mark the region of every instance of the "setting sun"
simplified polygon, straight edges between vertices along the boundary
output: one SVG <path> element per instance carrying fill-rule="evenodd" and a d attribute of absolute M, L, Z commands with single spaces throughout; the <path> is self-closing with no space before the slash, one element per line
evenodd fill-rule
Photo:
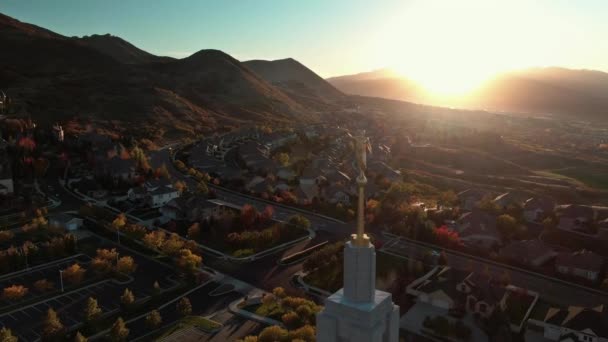
<path fill-rule="evenodd" d="M 485 79 L 503 71 L 542 65 L 557 58 L 576 58 L 577 49 L 564 49 L 563 41 L 567 40 L 575 45 L 584 45 L 584 32 L 572 25 L 563 25 L 557 16 L 549 17 L 543 16 L 542 9 L 529 4 L 516 2 L 508 6 L 490 1 L 441 2 L 415 1 L 406 4 L 378 27 L 373 35 L 371 50 L 375 52 L 373 58 L 378 66 L 387 66 L 407 78 L 419 83 L 433 93 L 443 95 L 461 95 L 475 88 Z"/>

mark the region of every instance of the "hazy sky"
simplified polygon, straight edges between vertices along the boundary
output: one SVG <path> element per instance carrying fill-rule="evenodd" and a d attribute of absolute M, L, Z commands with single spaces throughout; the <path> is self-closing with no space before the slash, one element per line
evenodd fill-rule
<path fill-rule="evenodd" d="M 472 82 L 494 71 L 532 66 L 555 65 L 576 68 L 608 70 L 608 1 L 534 0 L 476 1 L 454 0 L 447 1 L 339 0 L 241 0 L 173 0 L 169 1 L 153 0 L 1 0 L 0 12 L 69 36 L 110 33 L 122 37 L 140 48 L 156 54 L 183 57 L 202 49 L 213 48 L 222 50 L 241 60 L 254 59 L 274 59 L 293 57 L 325 77 L 359 72 L 385 67 L 393 68 L 414 78 L 430 82 Z"/>

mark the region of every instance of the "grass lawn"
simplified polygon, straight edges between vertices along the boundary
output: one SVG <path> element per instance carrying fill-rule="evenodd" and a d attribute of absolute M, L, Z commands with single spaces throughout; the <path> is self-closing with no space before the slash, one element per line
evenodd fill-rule
<path fill-rule="evenodd" d="M 242 309 L 254 313 L 261 316 L 267 317 L 281 321 L 281 316 L 285 313 L 285 309 L 281 307 L 275 303 L 273 303 L 269 305 L 261 304 L 257 304 L 247 305 L 240 308 Z"/>
<path fill-rule="evenodd" d="M 552 170 L 550 172 L 546 172 L 543 174 L 553 174 L 558 176 L 556 177 L 566 177 L 582 183 L 589 187 L 603 189 L 608 189 L 608 170 L 600 168 L 584 166 L 579 167 L 572 167 L 560 169 Z"/>
<path fill-rule="evenodd" d="M 376 275 L 377 287 L 381 289 L 385 289 L 389 287 L 397 273 L 402 272 L 407 265 L 408 262 L 400 258 L 378 251 L 376 251 Z M 304 281 L 310 285 L 330 292 L 334 292 L 343 287 L 343 263 L 340 261 L 336 266 L 331 268 L 318 269 L 305 276 Z"/>
<path fill-rule="evenodd" d="M 195 327 L 205 332 L 210 332 L 221 327 L 220 323 L 216 322 L 200 316 L 188 316 L 175 323 L 172 327 L 167 330 L 160 336 L 157 338 L 160 339 L 169 336 L 178 331 L 186 328 Z"/>
<path fill-rule="evenodd" d="M 506 312 L 508 316 L 511 323 L 516 325 L 520 325 L 531 305 L 533 303 L 534 297 L 527 294 L 522 294 L 514 292 L 510 292 L 508 297 L 506 301 Z"/>

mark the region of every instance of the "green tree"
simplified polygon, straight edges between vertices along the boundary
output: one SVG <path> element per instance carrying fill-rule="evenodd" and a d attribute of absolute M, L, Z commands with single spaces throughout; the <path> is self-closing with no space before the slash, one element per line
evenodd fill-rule
<path fill-rule="evenodd" d="M 119 317 L 115 322 L 112 327 L 110 331 L 110 337 L 111 341 L 119 342 L 120 341 L 126 341 L 130 331 L 126 326 L 126 325 L 122 317 Z"/>
<path fill-rule="evenodd" d="M 152 329 L 158 328 L 162 322 L 162 318 L 158 310 L 152 310 L 146 317 L 146 324 Z"/>
<path fill-rule="evenodd" d="M 91 297 L 90 296 L 87 300 L 85 310 L 85 320 L 88 322 L 93 322 L 99 319 L 102 313 L 102 311 L 98 304 L 97 300 Z"/>
<path fill-rule="evenodd" d="M 190 315 L 192 311 L 192 306 L 190 300 L 186 297 L 182 297 L 177 303 L 176 308 L 179 313 L 184 317 Z"/>
<path fill-rule="evenodd" d="M 64 332 L 64 327 L 59 318 L 55 310 L 49 308 L 46 315 L 43 326 L 43 335 L 46 340 L 61 340 L 62 336 Z"/>
<path fill-rule="evenodd" d="M 135 301 L 135 297 L 131 290 L 129 288 L 125 288 L 123 294 L 120 299 L 122 305 L 126 308 L 130 308 L 133 304 Z"/>
<path fill-rule="evenodd" d="M 5 327 L 4 327 L 0 329 L 0 342 L 17 342 L 18 340 L 18 338 L 12 335 L 12 331 L 9 329 Z"/>
<path fill-rule="evenodd" d="M 292 227 L 298 228 L 301 229 L 309 229 L 311 225 L 310 221 L 305 217 L 301 215 L 297 214 L 292 216 L 288 219 L 288 224 Z"/>

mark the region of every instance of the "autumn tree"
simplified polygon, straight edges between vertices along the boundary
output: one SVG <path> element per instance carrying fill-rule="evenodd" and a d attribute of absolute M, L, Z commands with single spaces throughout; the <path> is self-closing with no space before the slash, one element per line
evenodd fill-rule
<path fill-rule="evenodd" d="M 18 340 L 18 338 L 12 335 L 12 331 L 9 329 L 5 327 L 4 327 L 0 329 L 0 342 L 17 342 Z"/>
<path fill-rule="evenodd" d="M 14 234 L 12 231 L 8 230 L 3 230 L 1 231 L 0 232 L 0 243 L 3 242 L 9 241 L 14 238 Z"/>
<path fill-rule="evenodd" d="M 278 153 L 276 156 L 276 160 L 278 161 L 281 166 L 288 166 L 290 161 L 290 157 L 288 153 L 281 152 L 283 153 Z"/>
<path fill-rule="evenodd" d="M 451 230 L 445 225 L 434 230 L 434 235 L 437 243 L 443 246 L 450 248 L 455 248 L 460 246 L 461 244 L 460 238 L 457 232 Z"/>
<path fill-rule="evenodd" d="M 292 216 L 288 219 L 288 224 L 292 227 L 305 230 L 310 228 L 311 224 L 309 220 L 305 217 L 301 215 L 297 214 Z"/>
<path fill-rule="evenodd" d="M 201 234 L 200 224 L 197 222 L 195 222 L 189 227 L 187 231 L 187 235 L 189 239 L 198 240 L 200 239 L 200 232 Z"/>
<path fill-rule="evenodd" d="M 268 342 L 283 341 L 287 341 L 289 334 L 287 330 L 275 325 L 276 326 L 271 326 L 266 328 L 259 334 L 258 339 L 259 342 Z"/>
<path fill-rule="evenodd" d="M 264 222 L 268 222 L 269 221 L 273 218 L 274 214 L 274 207 L 270 205 L 267 205 L 264 209 L 260 215 L 260 219 Z"/>
<path fill-rule="evenodd" d="M 202 195 L 207 195 L 209 191 L 209 190 L 205 182 L 201 181 L 197 183 L 197 193 L 201 194 Z"/>
<path fill-rule="evenodd" d="M 178 256 L 177 265 L 184 271 L 193 275 L 195 271 L 199 269 L 202 263 L 202 257 L 198 255 L 193 253 L 190 249 L 181 249 Z"/>
<path fill-rule="evenodd" d="M 112 225 L 112 226 L 115 230 L 119 230 L 121 229 L 126 225 L 127 221 L 126 215 L 123 213 L 121 213 L 117 215 L 117 217 L 113 220 Z"/>
<path fill-rule="evenodd" d="M 77 331 L 76 336 L 75 334 L 73 342 L 87 342 L 88 340 L 85 336 L 80 333 L 80 331 Z"/>
<path fill-rule="evenodd" d="M 153 249 L 160 250 L 166 239 L 166 234 L 164 231 L 160 230 L 155 230 L 148 233 L 144 236 L 142 240 L 145 245 Z"/>
<path fill-rule="evenodd" d="M 275 287 L 272 292 L 275 297 L 280 298 L 284 298 L 286 297 L 286 293 L 283 287 Z"/>
<path fill-rule="evenodd" d="M 177 234 L 176 233 L 172 233 L 169 238 L 165 240 L 161 248 L 162 252 L 168 255 L 173 256 L 178 254 L 180 250 L 184 247 L 184 243 L 185 243 L 181 237 Z"/>
<path fill-rule="evenodd" d="M 152 329 L 155 329 L 159 327 L 162 322 L 162 318 L 159 311 L 157 310 L 153 310 L 145 318 L 147 326 Z"/>
<path fill-rule="evenodd" d="M 153 284 L 153 294 L 156 295 L 160 294 L 162 290 L 158 282 L 159 281 L 155 281 Z"/>
<path fill-rule="evenodd" d="M 187 186 L 186 183 L 180 180 L 179 180 L 174 183 L 174 188 L 181 193 L 185 192 L 187 190 Z"/>
<path fill-rule="evenodd" d="M 496 223 L 497 228 L 503 237 L 507 239 L 512 239 L 518 232 L 518 224 L 516 220 L 512 216 L 505 214 L 498 216 Z"/>
<path fill-rule="evenodd" d="M 542 222 L 543 229 L 547 231 L 550 231 L 554 229 L 556 225 L 555 226 L 555 221 L 550 217 L 546 217 Z"/>
<path fill-rule="evenodd" d="M 122 317 L 119 317 L 115 322 L 112 327 L 110 331 L 110 337 L 111 341 L 115 342 L 126 341 L 130 331 L 126 326 L 126 325 Z"/>
<path fill-rule="evenodd" d="M 130 256 L 123 256 L 118 259 L 117 263 L 116 268 L 119 273 L 127 274 L 127 275 L 132 273 L 136 270 L 137 266 L 137 265 L 134 261 L 134 259 Z"/>
<path fill-rule="evenodd" d="M 33 285 L 34 289 L 39 292 L 46 292 L 52 290 L 54 287 L 54 283 L 50 281 L 47 279 L 40 279 L 33 283 Z"/>
<path fill-rule="evenodd" d="M 316 339 L 316 330 L 313 326 L 309 325 L 304 325 L 304 326 L 289 332 L 289 340 L 293 342 L 294 341 L 314 342 Z"/>
<path fill-rule="evenodd" d="M 120 299 L 122 305 L 126 308 L 130 308 L 133 304 L 135 301 L 135 297 L 133 293 L 130 289 L 126 288 L 125 289 Z"/>
<path fill-rule="evenodd" d="M 3 289 L 3 293 L 2 297 L 7 300 L 14 301 L 23 298 L 29 292 L 28 288 L 22 285 L 12 285 Z"/>
<path fill-rule="evenodd" d="M 112 269 L 112 261 L 103 258 L 97 257 L 95 257 L 91 262 L 90 266 L 93 271 L 101 274 L 110 272 Z"/>
<path fill-rule="evenodd" d="M 98 304 L 98 302 L 95 298 L 91 297 L 90 296 L 87 300 L 85 308 L 85 321 L 89 323 L 91 323 L 97 321 L 100 317 L 102 313 L 102 311 Z"/>
<path fill-rule="evenodd" d="M 55 310 L 49 308 L 46 315 L 43 326 L 43 336 L 48 340 L 60 340 L 64 332 L 64 327 L 59 318 Z"/>
<path fill-rule="evenodd" d="M 155 172 L 157 177 L 162 177 L 166 179 L 170 179 L 171 177 L 165 163 L 164 163 L 158 168 L 157 168 Z"/>
<path fill-rule="evenodd" d="M 192 312 L 192 306 L 190 301 L 187 297 L 183 297 L 177 302 L 176 307 L 177 311 L 184 317 L 190 315 Z"/>
<path fill-rule="evenodd" d="M 181 171 L 185 171 L 186 169 L 186 167 L 184 163 L 180 160 L 176 160 L 174 164 L 177 169 Z"/>
<path fill-rule="evenodd" d="M 86 269 L 82 267 L 79 264 L 75 263 L 63 270 L 63 274 L 62 276 L 65 281 L 69 283 L 75 284 L 79 284 L 83 279 L 86 272 Z"/>
<path fill-rule="evenodd" d="M 246 204 L 241 208 L 240 219 L 242 224 L 245 229 L 248 229 L 252 227 L 258 217 L 258 212 L 256 208 L 250 204 Z"/>
<path fill-rule="evenodd" d="M 147 157 L 142 149 L 138 147 L 134 147 L 131 152 L 131 154 L 133 158 L 136 162 L 136 167 L 140 170 L 146 172 L 151 169 L 150 168 L 150 167 Z"/>

